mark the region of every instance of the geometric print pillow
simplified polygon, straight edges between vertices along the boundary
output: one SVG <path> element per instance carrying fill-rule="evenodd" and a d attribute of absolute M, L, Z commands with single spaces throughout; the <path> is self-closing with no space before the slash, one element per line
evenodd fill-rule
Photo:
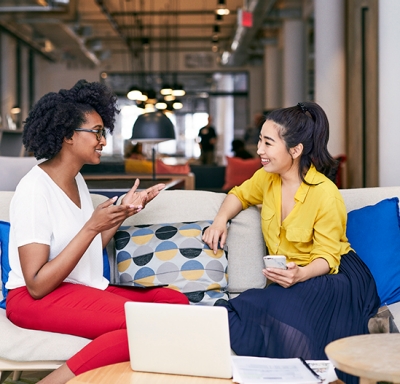
<path fill-rule="evenodd" d="M 219 299 L 228 300 L 228 268 L 227 251 L 219 249 L 216 255 L 201 239 L 204 230 L 211 225 L 213 221 L 198 221 L 196 222 L 188 222 L 130 226 L 121 226 L 114 236 L 118 271 L 120 282 L 130 282 L 138 286 L 150 286 L 164 285 L 184 293 L 188 298 L 191 304 L 214 305 Z"/>

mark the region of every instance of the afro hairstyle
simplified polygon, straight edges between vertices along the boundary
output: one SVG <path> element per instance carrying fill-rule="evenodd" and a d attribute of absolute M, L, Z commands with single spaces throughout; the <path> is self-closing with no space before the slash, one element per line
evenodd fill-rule
<path fill-rule="evenodd" d="M 81 127 L 86 121 L 86 114 L 95 111 L 99 114 L 103 121 L 104 127 L 110 132 L 114 131 L 115 115 L 120 112 L 117 106 L 117 98 L 107 86 L 98 82 L 88 82 L 85 80 L 80 80 L 69 90 L 62 89 L 57 93 L 51 92 L 43 96 L 33 107 L 24 123 L 23 139 L 23 143 L 28 152 L 32 152 L 37 159 L 50 159 L 57 155 L 61 149 L 64 138 L 71 138 L 75 129 Z"/>

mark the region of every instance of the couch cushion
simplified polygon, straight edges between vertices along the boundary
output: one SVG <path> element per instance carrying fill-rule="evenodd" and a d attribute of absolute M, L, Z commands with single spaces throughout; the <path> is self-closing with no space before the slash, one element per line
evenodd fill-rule
<path fill-rule="evenodd" d="M 153 166 L 152 161 L 144 159 L 125 159 L 125 172 L 128 173 L 136 173 L 151 174 L 152 172 Z"/>
<path fill-rule="evenodd" d="M 213 221 L 187 222 L 121 227 L 114 236 L 119 277 L 120 282 L 133 282 L 137 285 L 151 286 L 165 284 L 170 288 L 183 292 L 193 304 L 213 305 L 219 299 L 228 299 L 227 290 L 227 272 L 228 264 L 226 251 L 220 249 L 215 255 L 201 238 L 204 231 Z"/>
<path fill-rule="evenodd" d="M 230 157 L 226 156 L 227 164 L 225 174 L 225 182 L 223 186 L 223 190 L 228 190 L 243 183 L 247 179 L 251 178 L 256 171 L 261 168 L 261 163 L 259 158 L 244 159 L 236 157 Z"/>
<path fill-rule="evenodd" d="M 190 170 L 190 166 L 187 162 L 183 164 L 169 164 L 165 163 L 162 159 L 157 159 L 156 164 L 156 173 L 159 174 L 185 174 L 185 175 L 189 174 Z"/>
<path fill-rule="evenodd" d="M 347 231 L 348 238 L 352 247 L 367 265 L 375 279 L 379 296 L 382 304 L 390 304 L 400 301 L 400 264 L 397 259 L 400 254 L 400 241 L 399 200 L 396 196 L 395 198 L 385 199 L 374 205 L 366 206 L 362 208 L 349 212 L 348 216 Z"/>
<path fill-rule="evenodd" d="M 65 361 L 68 359 L 90 342 L 91 340 L 85 338 L 74 336 L 56 333 L 32 330 L 21 328 L 16 326 L 7 319 L 5 310 L 0 309 L 0 326 L 2 338 L 0 344 L 0 357 L 8 360 L 23 361 Z"/>

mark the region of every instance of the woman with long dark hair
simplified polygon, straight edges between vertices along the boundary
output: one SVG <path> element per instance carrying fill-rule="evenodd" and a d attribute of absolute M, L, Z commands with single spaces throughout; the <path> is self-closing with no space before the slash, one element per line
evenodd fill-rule
<path fill-rule="evenodd" d="M 270 283 L 266 289 L 251 289 L 230 300 L 226 305 L 229 313 L 231 344 L 233 350 L 239 355 L 244 355 L 281 358 L 302 357 L 306 359 L 327 359 L 324 349 L 329 342 L 347 336 L 368 333 L 368 321 L 376 312 L 380 304 L 374 280 L 369 270 L 352 249 L 346 237 L 346 226 L 347 216 L 345 204 L 337 187 L 330 179 L 335 171 L 336 163 L 328 151 L 329 127 L 327 118 L 322 108 L 317 103 L 305 102 L 292 107 L 271 111 L 262 127 L 257 150 L 263 167 L 241 185 L 232 189 L 224 201 L 213 223 L 203 235 L 203 239 L 215 252 L 219 241 L 223 247 L 227 237 L 227 222 L 244 209 L 253 205 L 261 205 L 261 227 L 269 255 L 286 255 L 287 269 L 266 268 L 261 271 Z M 339 373 L 347 384 L 356 379 Z"/>

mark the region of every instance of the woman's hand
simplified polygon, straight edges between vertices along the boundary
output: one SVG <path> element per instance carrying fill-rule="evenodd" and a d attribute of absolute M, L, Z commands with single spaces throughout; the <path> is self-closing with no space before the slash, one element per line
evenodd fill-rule
<path fill-rule="evenodd" d="M 329 273 L 330 269 L 328 262 L 322 258 L 315 259 L 309 264 L 303 267 L 298 266 L 296 263 L 292 262 L 287 263 L 287 270 L 276 268 L 266 268 L 262 270 L 263 275 L 268 279 L 280 285 L 285 288 L 290 287 L 299 282 L 305 281 L 311 278 Z"/>
<path fill-rule="evenodd" d="M 161 183 L 142 191 L 136 192 L 140 182 L 138 178 L 131 189 L 123 198 L 120 205 L 114 207 L 119 209 L 113 212 L 115 215 L 111 226 L 105 230 L 102 231 L 102 241 L 103 247 L 105 247 L 125 219 L 141 211 L 150 201 L 154 199 L 165 186 L 166 185 Z M 116 199 L 114 199 L 112 203 L 113 204 Z"/>
<path fill-rule="evenodd" d="M 222 222 L 214 221 L 214 223 L 207 228 L 203 234 L 202 239 L 213 251 L 215 255 L 218 250 L 218 243 L 220 243 L 220 247 L 223 248 L 226 242 L 227 234 L 227 227 L 226 223 Z"/>
<path fill-rule="evenodd" d="M 125 219 L 140 211 L 142 207 L 131 204 L 132 205 L 114 205 L 114 204 L 118 197 L 114 197 L 109 199 L 103 203 L 98 205 L 94 211 L 91 217 L 85 225 L 89 229 L 95 232 L 95 236 L 96 235 L 103 232 L 120 225 Z"/>
<path fill-rule="evenodd" d="M 165 184 L 160 183 L 145 190 L 137 192 L 138 187 L 140 182 L 137 178 L 134 185 L 128 193 L 124 197 L 121 202 L 121 205 L 130 205 L 135 207 L 139 211 L 145 207 L 147 203 L 154 199 L 158 195 L 161 190 L 165 188 Z"/>
<path fill-rule="evenodd" d="M 303 274 L 302 268 L 293 262 L 289 262 L 291 263 L 287 263 L 287 270 L 276 268 L 266 268 L 262 270 L 263 274 L 267 279 L 276 283 L 280 285 L 285 288 L 287 288 L 293 285 L 302 280 Z"/>
<path fill-rule="evenodd" d="M 218 243 L 220 243 L 220 247 L 224 248 L 226 241 L 228 232 L 227 228 L 227 224 L 229 220 L 238 214 L 242 209 L 242 204 L 236 196 L 232 194 L 228 194 L 225 198 L 212 225 L 206 229 L 202 237 L 202 239 L 213 251 L 215 255 L 218 250 Z"/>

